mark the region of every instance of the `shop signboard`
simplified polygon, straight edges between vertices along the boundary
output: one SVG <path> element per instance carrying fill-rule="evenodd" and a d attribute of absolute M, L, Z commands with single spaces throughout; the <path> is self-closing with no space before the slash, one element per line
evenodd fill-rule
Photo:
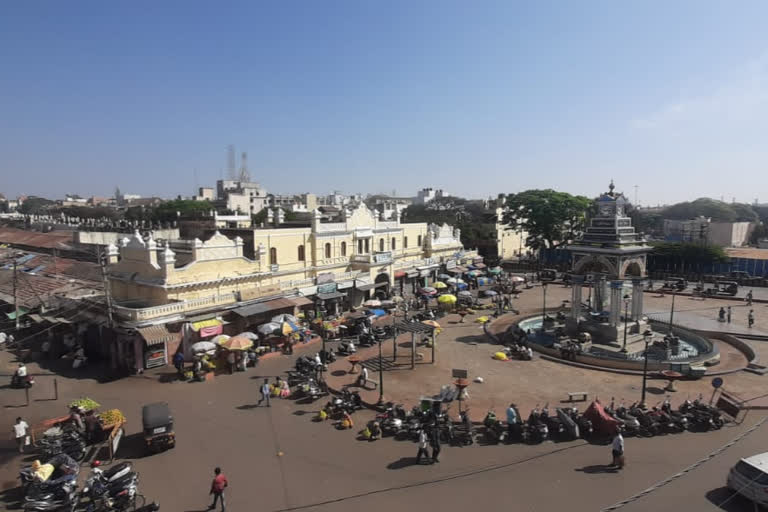
<path fill-rule="evenodd" d="M 373 255 L 374 262 L 377 264 L 381 264 L 390 263 L 392 260 L 392 252 L 378 252 Z"/>
<path fill-rule="evenodd" d="M 317 285 L 320 285 L 334 282 L 334 274 L 330 272 L 326 272 L 328 273 L 322 273 L 317 275 L 316 282 Z"/>
<path fill-rule="evenodd" d="M 281 290 L 279 285 L 270 285 L 266 286 L 263 286 L 245 289 L 239 291 L 240 297 L 240 301 L 247 301 L 252 300 L 258 298 L 279 294 Z"/>
<path fill-rule="evenodd" d="M 278 272 L 279 270 L 279 265 L 277 264 L 271 264 L 270 267 L 270 272 Z"/>
<path fill-rule="evenodd" d="M 328 294 L 333 293 L 337 291 L 337 284 L 335 283 L 328 283 L 326 284 L 318 285 L 317 289 L 317 293 L 320 294 Z"/>
<path fill-rule="evenodd" d="M 447 260 L 445 265 L 447 270 L 450 270 L 456 267 L 457 265 L 457 263 L 455 259 L 450 259 L 452 260 Z"/>

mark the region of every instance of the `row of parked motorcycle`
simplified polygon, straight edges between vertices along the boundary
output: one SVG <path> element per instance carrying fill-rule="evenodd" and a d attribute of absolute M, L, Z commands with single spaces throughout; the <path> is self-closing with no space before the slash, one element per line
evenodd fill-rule
<path fill-rule="evenodd" d="M 660 407 L 656 406 L 650 409 L 641 409 L 636 402 L 628 407 L 621 405 L 615 408 L 613 403 L 608 407 L 604 411 L 619 421 L 623 428 L 625 435 L 632 435 L 644 437 L 652 437 L 658 435 L 688 431 L 705 431 L 719 429 L 724 425 L 724 420 L 720 411 L 716 407 L 706 404 L 699 398 L 693 401 L 687 400 L 683 402 L 677 410 L 673 409 L 668 399 L 664 401 Z"/>
<path fill-rule="evenodd" d="M 133 468 L 131 462 L 123 462 L 103 471 L 99 461 L 94 461 L 91 465 L 91 472 L 86 481 L 82 490 L 78 492 L 77 481 L 80 469 L 79 463 L 66 454 L 62 453 L 55 456 L 42 465 L 23 468 L 20 472 L 20 477 L 24 496 L 23 507 L 24 512 L 63 511 L 71 512 L 82 507 L 87 512 L 124 512 L 129 510 L 144 512 L 157 511 L 161 507 L 155 502 L 145 505 L 143 496 L 138 494 L 138 474 Z M 45 480 L 41 479 L 39 471 L 49 475 Z"/>
<path fill-rule="evenodd" d="M 485 443 L 492 444 L 515 442 L 534 444 L 549 440 L 591 439 L 609 433 L 598 431 L 589 417 L 575 407 L 557 408 L 552 414 L 546 404 L 543 408 L 535 407 L 525 420 L 515 407 L 516 421 L 511 424 L 498 418 L 493 410 L 488 411 L 483 421 L 482 438 Z M 645 410 L 634 404 L 630 407 L 621 406 L 616 408 L 611 405 L 604 410 L 622 429 L 624 435 L 648 437 L 691 430 L 703 431 L 722 428 L 724 421 L 719 410 L 698 400 L 686 401 L 675 411 L 668 400 L 660 406 Z M 476 431 L 466 410 L 461 412 L 457 423 L 445 412 L 426 411 L 415 405 L 409 412 L 400 404 L 388 403 L 383 413 L 377 414 L 376 421 L 383 435 L 416 440 L 421 429 L 438 430 L 441 441 L 455 445 L 469 445 L 476 442 L 480 433 Z"/>
<path fill-rule="evenodd" d="M 105 470 L 101 468 L 101 462 L 95 461 L 91 464 L 92 469 L 82 490 L 78 492 L 77 482 L 80 469 L 80 461 L 84 458 L 86 451 L 86 442 L 81 432 L 70 422 L 47 429 L 36 444 L 39 451 L 40 460 L 27 467 L 22 468 L 19 475 L 23 497 L 23 511 L 28 512 L 59 511 L 71 512 L 84 505 L 87 512 L 121 512 L 129 510 L 137 510 L 145 512 L 160 510 L 156 502 L 145 506 L 143 502 L 137 504 L 138 490 L 138 473 L 134 471 L 130 462 L 123 462 Z"/>

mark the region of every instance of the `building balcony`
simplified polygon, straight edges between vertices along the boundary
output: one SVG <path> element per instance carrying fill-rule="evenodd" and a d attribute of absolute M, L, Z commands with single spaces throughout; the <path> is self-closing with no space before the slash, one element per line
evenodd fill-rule
<path fill-rule="evenodd" d="M 120 306 L 113 306 L 113 312 L 118 318 L 132 322 L 141 322 L 157 318 L 175 315 L 179 315 L 200 310 L 209 309 L 219 306 L 233 304 L 238 301 L 238 295 L 235 293 L 228 293 L 219 295 L 200 298 L 143 308 L 131 308 Z"/>

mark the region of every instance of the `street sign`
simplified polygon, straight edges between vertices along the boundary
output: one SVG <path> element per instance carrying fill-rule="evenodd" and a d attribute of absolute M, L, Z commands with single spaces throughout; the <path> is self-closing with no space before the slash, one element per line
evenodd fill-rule
<path fill-rule="evenodd" d="M 464 379 L 468 378 L 468 371 L 465 369 L 453 369 L 452 372 L 452 377 L 458 379 Z"/>
<path fill-rule="evenodd" d="M 713 378 L 711 383 L 713 387 L 713 388 L 717 389 L 721 387 L 722 386 L 724 382 L 722 378 L 720 377 L 716 377 L 714 378 Z"/>

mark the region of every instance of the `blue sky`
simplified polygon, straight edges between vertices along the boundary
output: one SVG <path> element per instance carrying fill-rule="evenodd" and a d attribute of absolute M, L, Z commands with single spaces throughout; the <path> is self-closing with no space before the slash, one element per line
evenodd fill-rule
<path fill-rule="evenodd" d="M 651 1 L 589 2 L 330 1 L 326 2 L 138 2 L 4 2 L 0 4 L 0 192 L 61 196 L 65 193 L 109 195 L 118 184 L 124 192 L 168 196 L 192 194 L 195 184 L 212 186 L 225 167 L 227 144 L 248 152 L 251 174 L 273 192 L 392 192 L 407 196 L 428 185 L 473 198 L 548 186 L 591 196 L 605 189 L 610 178 L 631 197 L 637 184 L 640 203 L 671 202 L 705 196 L 768 201 L 768 2 Z"/>

